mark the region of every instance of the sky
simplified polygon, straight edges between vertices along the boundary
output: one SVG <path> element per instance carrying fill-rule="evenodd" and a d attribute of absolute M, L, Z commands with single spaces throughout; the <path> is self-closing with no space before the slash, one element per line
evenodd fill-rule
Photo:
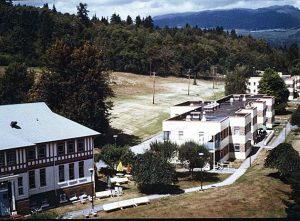
<path fill-rule="evenodd" d="M 246 8 L 252 8 L 252 9 L 271 6 L 274 5 L 291 5 L 300 8 L 300 0 L 19 0 L 13 2 L 40 7 L 45 3 L 48 3 L 51 8 L 54 3 L 57 10 L 61 12 L 76 13 L 76 6 L 80 2 L 87 3 L 90 17 L 95 14 L 99 17 L 104 16 L 109 17 L 114 13 L 119 14 L 122 19 L 126 19 L 127 15 L 129 15 L 134 18 L 138 15 L 144 17 L 149 15 L 153 16 L 172 13 L 189 12 L 206 10 L 217 9 Z"/>

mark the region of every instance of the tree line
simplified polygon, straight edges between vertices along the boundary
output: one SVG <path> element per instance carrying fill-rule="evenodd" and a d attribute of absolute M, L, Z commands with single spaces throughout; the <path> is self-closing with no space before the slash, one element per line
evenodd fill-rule
<path fill-rule="evenodd" d="M 13 62 L 24 62 L 29 66 L 43 66 L 43 60 L 46 55 L 46 51 L 58 40 L 65 40 L 70 42 L 75 46 L 79 46 L 88 41 L 103 52 L 104 67 L 111 70 L 132 72 L 139 74 L 147 74 L 152 70 L 161 75 L 173 75 L 180 76 L 185 75 L 188 68 L 195 74 L 209 75 L 210 65 L 215 65 L 221 75 L 233 70 L 237 64 L 245 66 L 252 71 L 253 66 L 257 69 L 264 70 L 269 67 L 274 67 L 278 70 L 286 71 L 294 65 L 291 60 L 297 53 L 292 46 L 291 50 L 284 48 L 271 48 L 264 40 L 256 40 L 249 36 L 237 36 L 235 31 L 224 31 L 222 27 L 218 27 L 210 29 L 203 29 L 187 25 L 183 28 L 155 27 L 151 16 L 133 18 L 129 16 L 123 21 L 119 15 L 114 14 L 109 18 L 102 17 L 98 18 L 96 14 L 89 18 L 87 4 L 80 3 L 77 7 L 77 15 L 63 14 L 57 11 L 56 7 L 50 8 L 47 3 L 41 8 L 22 6 L 15 6 L 4 0 L 0 0 L 0 65 L 7 65 Z"/>

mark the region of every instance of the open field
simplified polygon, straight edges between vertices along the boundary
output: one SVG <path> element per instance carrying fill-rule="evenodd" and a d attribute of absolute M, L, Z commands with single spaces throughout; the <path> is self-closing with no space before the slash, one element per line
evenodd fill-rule
<path fill-rule="evenodd" d="M 134 208 L 129 208 L 112 212 L 100 212 L 98 215 L 99 218 L 184 218 L 207 217 L 237 217 L 239 218 L 248 217 L 252 218 L 257 217 L 268 217 L 272 218 L 279 217 L 286 217 L 286 207 L 285 202 L 288 200 L 291 190 L 290 186 L 279 180 L 276 176 L 275 170 L 263 168 L 264 159 L 268 154 L 263 150 L 253 164 L 253 167 L 246 172 L 235 184 L 225 187 L 198 192 L 175 196 L 151 202 L 151 204 Z"/>
<path fill-rule="evenodd" d="M 212 81 L 197 80 L 197 85 L 193 85 L 193 79 L 190 80 L 190 96 L 188 96 L 188 79 L 172 77 L 156 77 L 155 104 L 152 104 L 153 82 L 153 77 L 126 73 L 115 72 L 111 74 L 111 85 L 116 96 L 112 100 L 114 103 L 111 119 L 111 126 L 121 130 L 125 133 L 137 136 L 144 139 L 155 134 L 161 130 L 162 125 L 162 121 L 169 117 L 169 109 L 172 105 L 189 100 L 197 100 L 202 99 L 206 100 L 215 99 L 224 96 L 224 83 L 216 83 L 214 91 Z"/>

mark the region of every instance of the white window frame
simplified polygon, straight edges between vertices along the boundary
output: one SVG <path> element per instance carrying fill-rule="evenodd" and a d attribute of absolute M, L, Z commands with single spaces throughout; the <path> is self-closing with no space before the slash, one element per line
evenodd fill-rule
<path fill-rule="evenodd" d="M 234 152 L 240 152 L 240 144 L 234 144 Z M 238 148 L 239 149 L 236 148 L 237 146 Z"/>
<path fill-rule="evenodd" d="M 184 134 L 184 132 L 182 131 L 178 131 L 178 140 L 183 140 Z"/>

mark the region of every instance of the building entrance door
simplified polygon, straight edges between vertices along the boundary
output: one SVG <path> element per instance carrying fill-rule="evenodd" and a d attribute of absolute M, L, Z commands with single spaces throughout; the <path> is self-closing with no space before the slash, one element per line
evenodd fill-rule
<path fill-rule="evenodd" d="M 4 183 L 0 183 L 0 216 L 9 216 L 10 214 L 10 206 L 9 197 L 8 182 L 2 182 Z"/>

